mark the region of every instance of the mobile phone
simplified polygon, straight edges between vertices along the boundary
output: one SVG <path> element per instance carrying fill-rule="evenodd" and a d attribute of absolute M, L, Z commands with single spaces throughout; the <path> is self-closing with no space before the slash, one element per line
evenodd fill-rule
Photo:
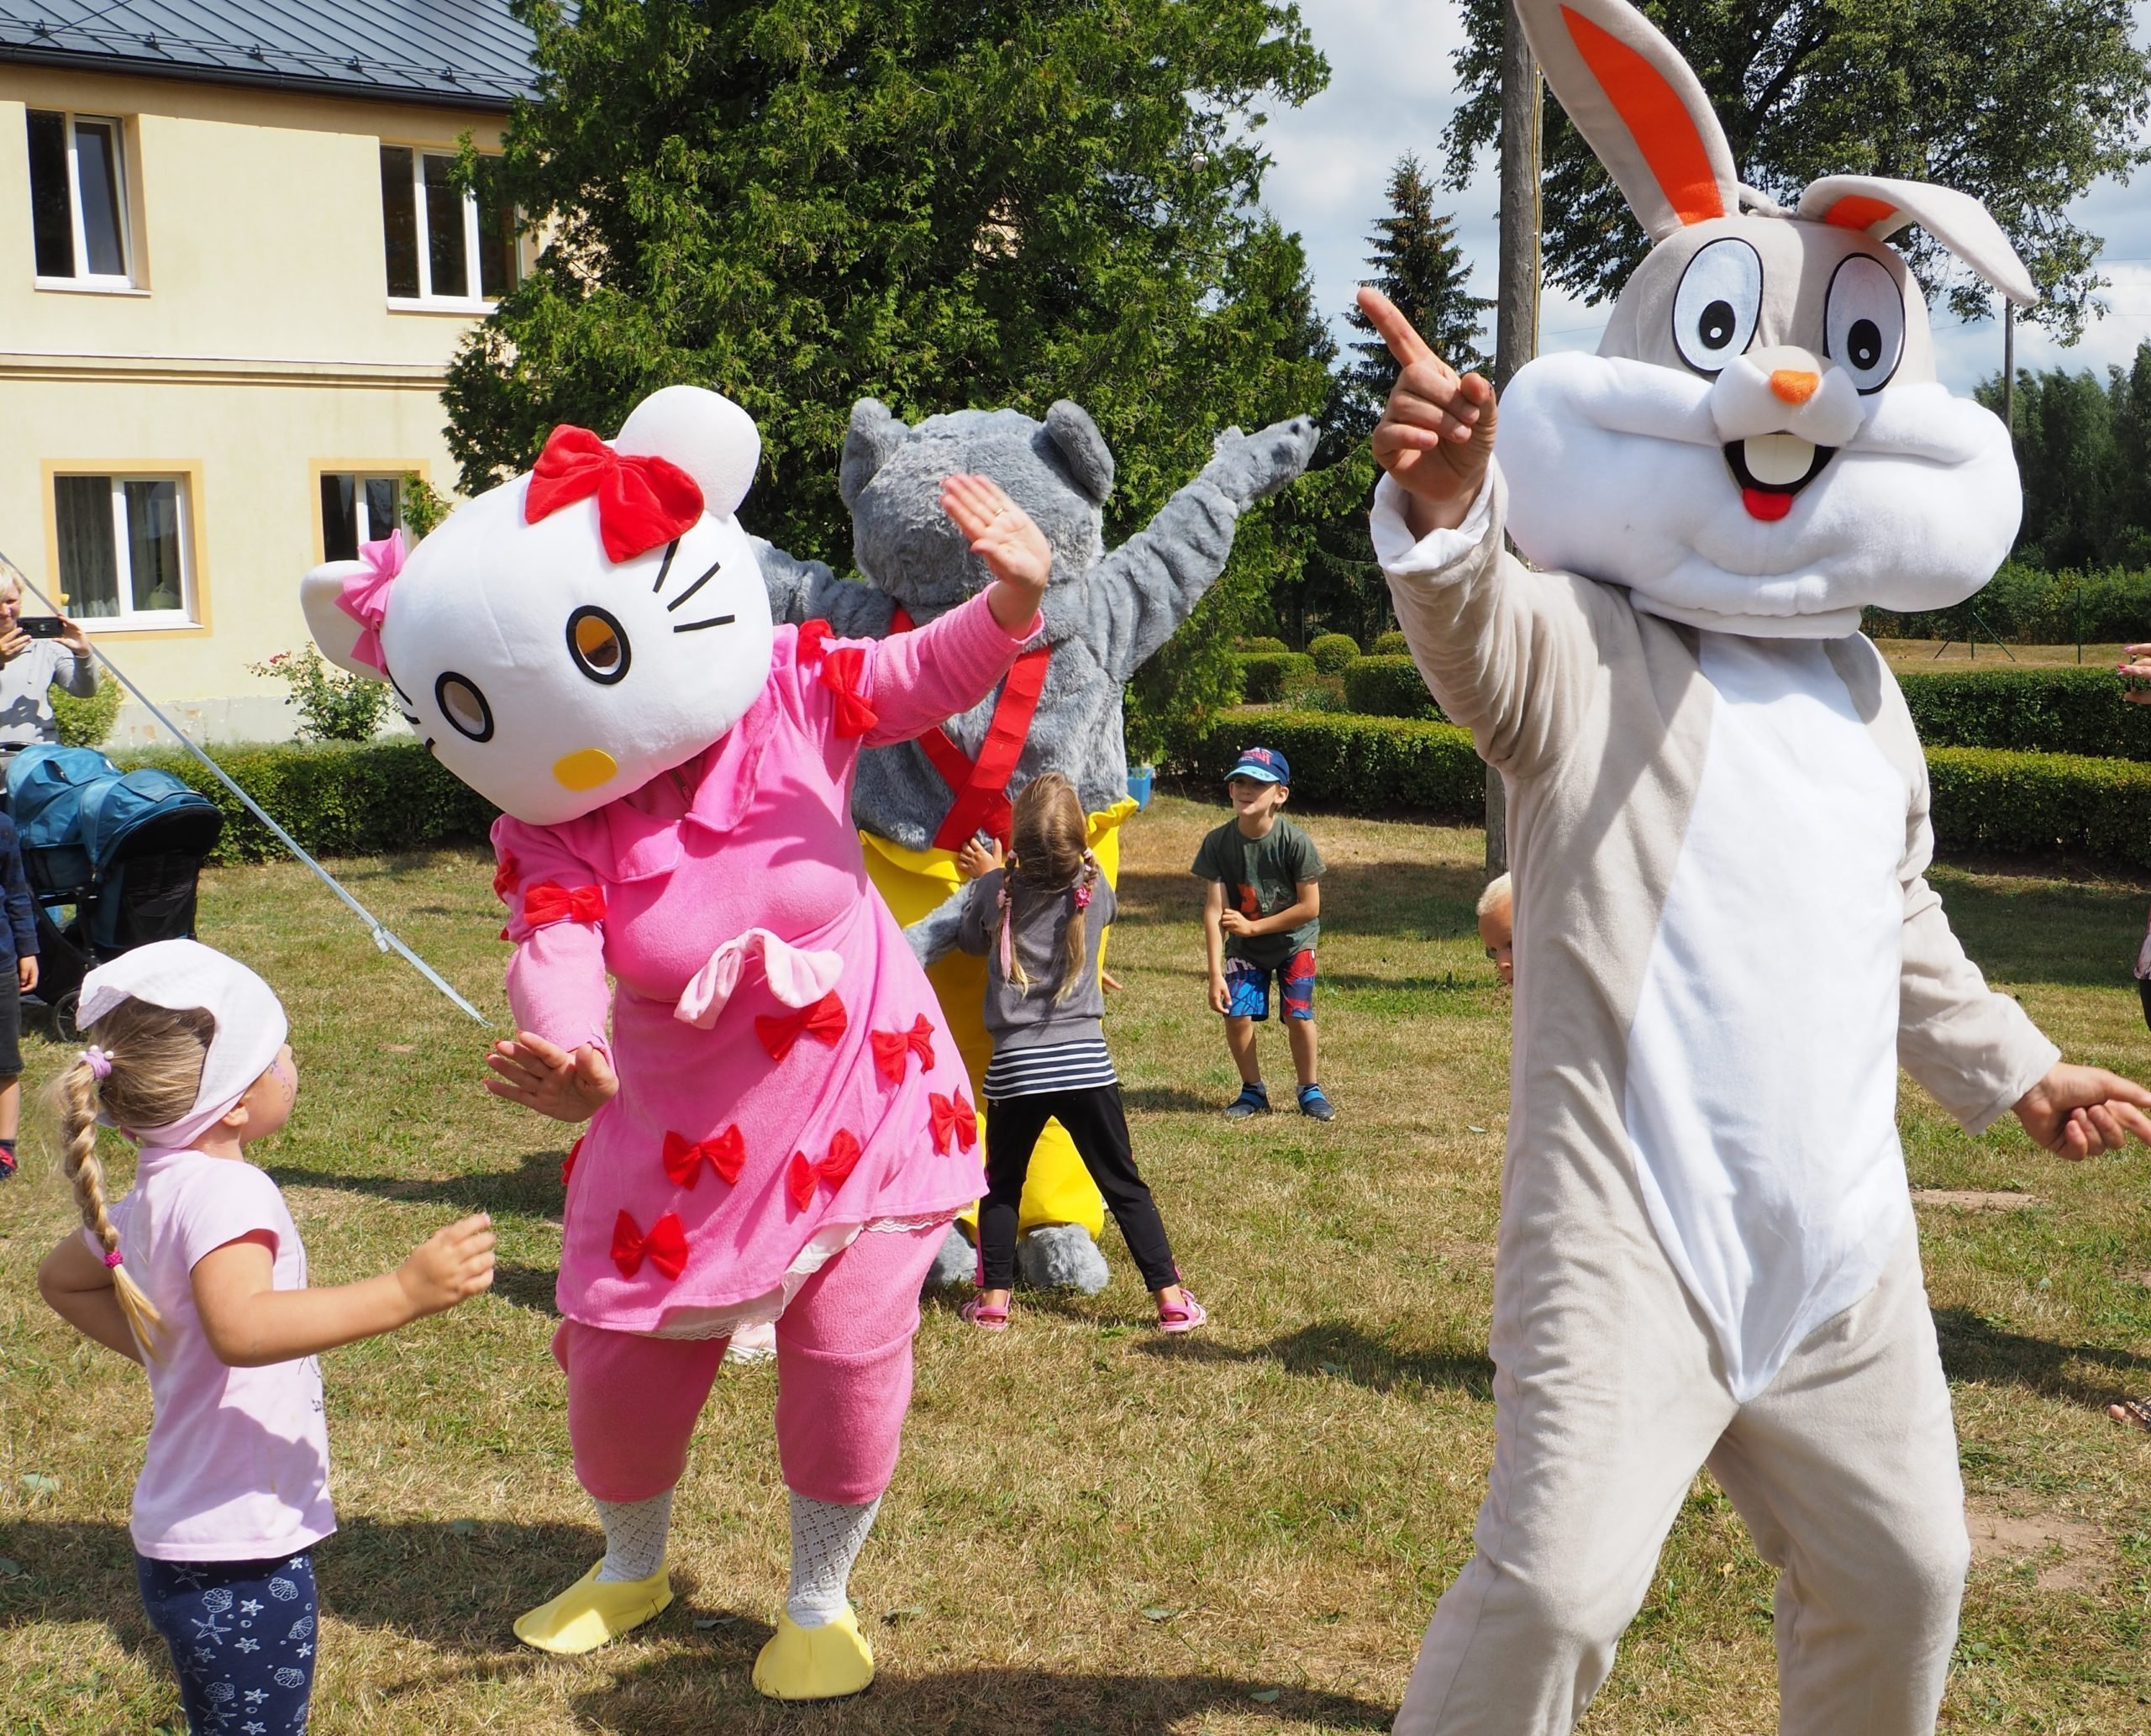
<path fill-rule="evenodd" d="M 32 639 L 58 639 L 65 630 L 65 623 L 60 618 L 54 616 L 22 617 L 18 623 L 20 630 Z"/>

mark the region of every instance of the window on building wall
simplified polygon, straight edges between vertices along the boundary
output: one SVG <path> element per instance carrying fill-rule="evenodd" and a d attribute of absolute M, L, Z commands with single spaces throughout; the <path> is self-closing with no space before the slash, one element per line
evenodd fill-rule
<path fill-rule="evenodd" d="M 30 108 L 27 115 L 35 275 L 40 281 L 97 287 L 125 287 L 130 283 L 123 125 L 117 119 Z"/>
<path fill-rule="evenodd" d="M 182 624 L 194 619 L 187 483 L 181 476 L 68 475 L 55 478 L 55 515 L 60 583 L 68 597 L 68 614 L 80 621 L 144 625 Z"/>
<path fill-rule="evenodd" d="M 481 158 L 469 189 L 455 184 L 455 155 L 385 144 L 381 148 L 382 203 L 387 291 L 392 301 L 472 305 L 497 299 L 515 287 L 517 260 L 513 211 L 500 195 L 498 160 Z"/>
<path fill-rule="evenodd" d="M 357 559 L 360 544 L 385 539 L 402 524 L 402 485 L 400 475 L 370 475 L 346 472 L 323 472 L 320 478 L 323 558 L 329 560 Z"/>

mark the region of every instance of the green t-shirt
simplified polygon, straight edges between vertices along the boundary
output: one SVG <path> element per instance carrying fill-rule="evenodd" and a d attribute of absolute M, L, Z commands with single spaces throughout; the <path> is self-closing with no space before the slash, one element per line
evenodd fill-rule
<path fill-rule="evenodd" d="M 1319 879 L 1324 863 L 1312 839 L 1291 821 L 1280 815 L 1265 837 L 1250 839 L 1241 832 L 1235 819 L 1207 834 L 1192 864 L 1192 872 L 1202 879 L 1223 884 L 1228 905 L 1254 918 L 1272 915 L 1296 902 L 1298 884 Z M 1318 917 L 1286 932 L 1249 937 L 1224 935 L 1225 955 L 1268 966 L 1282 965 L 1297 951 L 1316 946 L 1320 926 Z"/>

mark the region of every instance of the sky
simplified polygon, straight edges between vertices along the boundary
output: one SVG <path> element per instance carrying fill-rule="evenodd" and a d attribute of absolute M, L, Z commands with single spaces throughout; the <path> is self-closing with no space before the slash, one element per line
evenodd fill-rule
<path fill-rule="evenodd" d="M 1457 103 L 1450 57 L 1463 33 L 1455 0 L 1301 0 L 1302 16 L 1333 70 L 1329 87 L 1300 109 L 1274 112 L 1261 134 L 1274 162 L 1264 182 L 1264 203 L 1305 242 L 1320 304 L 1343 341 L 1354 338 L 1340 319 L 1365 272 L 1366 239 L 1383 210 L 1390 166 L 1407 149 L 1438 171 L 1443 129 Z M 2037 328 L 2018 324 L 2017 355 L 2019 367 L 2096 368 L 2126 360 L 2151 330 L 2151 167 L 2126 187 L 2102 180 L 2070 209 L 2075 220 L 2105 241 L 2101 271 L 2112 283 L 2101 295 L 2110 308 L 2073 348 L 2064 349 Z M 1495 289 L 1497 195 L 1493 152 L 1486 152 L 1473 183 L 1449 199 L 1473 275 L 1473 292 L 1491 298 Z M 1962 392 L 2001 368 L 2003 335 L 1998 318 L 1963 325 L 1937 313 L 1938 368 L 1945 384 Z M 1541 350 L 1595 349 L 1612 302 L 1592 308 L 1549 288 L 1541 300 Z M 2151 0 L 2136 0 L 2137 39 L 2151 44 Z"/>

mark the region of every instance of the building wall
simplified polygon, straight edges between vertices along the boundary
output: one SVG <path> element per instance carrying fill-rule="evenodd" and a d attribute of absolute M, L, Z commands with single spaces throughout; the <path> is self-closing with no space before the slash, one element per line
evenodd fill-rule
<path fill-rule="evenodd" d="M 298 577 L 322 556 L 318 479 L 322 470 L 417 471 L 445 494 L 455 481 L 439 397 L 446 364 L 474 320 L 471 314 L 391 308 L 386 290 L 378 147 L 382 141 L 451 150 L 466 130 L 484 147 L 498 141 L 500 116 L 0 64 L 0 549 L 48 593 L 59 584 L 52 475 L 58 470 L 148 470 L 188 476 L 197 625 L 145 629 L 87 623 L 100 647 L 147 692 L 206 738 L 266 739 L 290 733 L 282 688 L 246 666 L 308 642 L 296 596 Z M 60 108 L 124 119 L 135 290 L 117 293 L 35 287 L 25 108 Z M 150 720 L 130 702 L 114 739 L 146 739 Z"/>

